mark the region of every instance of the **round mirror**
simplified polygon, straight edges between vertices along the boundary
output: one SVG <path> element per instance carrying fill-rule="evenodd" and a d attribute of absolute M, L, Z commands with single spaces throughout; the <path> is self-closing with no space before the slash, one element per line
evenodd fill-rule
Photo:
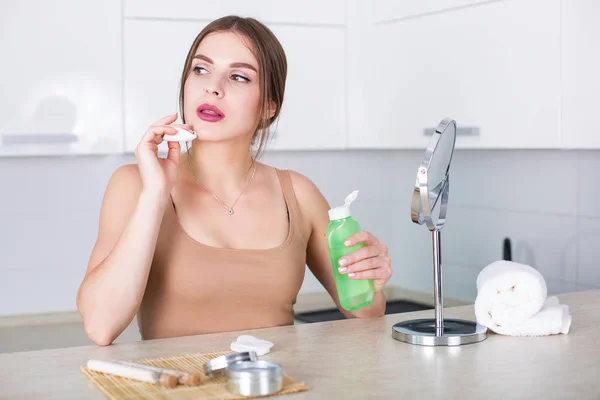
<path fill-rule="evenodd" d="M 426 150 L 424 157 L 418 170 L 411 206 L 411 219 L 418 224 L 426 223 L 429 230 L 440 230 L 445 222 L 449 190 L 449 171 L 456 139 L 456 124 L 454 120 L 444 118 L 435 130 L 429 145 Z"/>
<path fill-rule="evenodd" d="M 396 324 L 392 327 L 392 335 L 394 339 L 412 344 L 436 346 L 451 346 L 479 342 L 486 338 L 487 329 L 473 321 L 453 319 L 444 319 L 443 314 L 442 268 L 441 245 L 441 229 L 445 222 L 448 202 L 449 188 L 449 171 L 455 145 L 456 131 L 456 122 L 451 119 L 445 119 L 440 122 L 435 131 L 418 170 L 411 205 L 411 220 L 420 225 L 425 223 L 432 234 L 432 242 L 434 293 L 434 304 L 435 318 L 431 318 L 403 321 Z"/>

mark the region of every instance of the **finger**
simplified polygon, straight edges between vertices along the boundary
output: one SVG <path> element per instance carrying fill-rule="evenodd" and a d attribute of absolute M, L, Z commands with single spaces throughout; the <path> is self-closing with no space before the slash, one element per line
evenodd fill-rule
<path fill-rule="evenodd" d="M 364 243 L 368 245 L 377 245 L 381 242 L 373 235 L 367 231 L 362 231 L 348 238 L 344 243 L 348 247 L 354 246 L 359 243 Z"/>
<path fill-rule="evenodd" d="M 385 246 L 379 245 L 374 245 L 372 246 L 365 246 L 360 249 L 341 258 L 340 257 L 339 263 L 342 267 L 351 265 L 365 259 L 375 257 L 384 253 Z"/>
<path fill-rule="evenodd" d="M 170 126 L 182 128 L 187 130 L 191 132 L 193 131 L 193 126 L 190 124 L 171 124 Z"/>
<path fill-rule="evenodd" d="M 148 142 L 152 142 L 158 145 L 158 144 L 162 143 L 165 134 L 173 135 L 177 133 L 176 129 L 170 126 L 151 126 L 148 131 L 144 139 Z"/>
<path fill-rule="evenodd" d="M 179 113 L 175 113 L 170 115 L 169 115 L 160 119 L 151 125 L 157 126 L 166 125 L 167 125 L 172 123 L 177 120 L 178 114 Z"/>
<path fill-rule="evenodd" d="M 388 280 L 391 276 L 391 268 L 383 267 L 347 274 L 351 279 L 360 280 L 364 279 L 381 280 Z"/>
<path fill-rule="evenodd" d="M 180 143 L 178 142 L 168 142 L 168 151 L 167 158 L 171 160 L 177 164 L 179 163 L 180 153 Z"/>
<path fill-rule="evenodd" d="M 348 274 L 361 271 L 382 267 L 390 264 L 386 262 L 386 256 L 379 255 L 375 257 L 367 258 L 346 266 L 339 266 L 338 271 L 343 274 L 346 273 Z"/>

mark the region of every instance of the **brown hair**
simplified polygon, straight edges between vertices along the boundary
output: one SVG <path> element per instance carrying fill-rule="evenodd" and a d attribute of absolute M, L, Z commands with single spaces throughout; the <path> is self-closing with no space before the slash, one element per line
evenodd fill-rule
<path fill-rule="evenodd" d="M 252 141 L 252 145 L 258 143 L 257 158 L 262 154 L 269 138 L 269 128 L 279 115 L 283 101 L 285 89 L 285 84 L 287 73 L 287 61 L 285 53 L 279 41 L 270 29 L 255 19 L 230 15 L 215 20 L 208 24 L 196 37 L 188 53 L 181 77 L 179 100 L 182 120 L 185 124 L 184 105 L 184 86 L 191 69 L 193 57 L 201 41 L 210 33 L 228 31 L 241 34 L 251 42 L 252 46 L 251 50 L 258 62 L 260 95 L 260 109 L 256 123 L 256 127 Z M 275 103 L 276 107 L 275 114 L 270 118 L 265 118 L 271 101 Z"/>

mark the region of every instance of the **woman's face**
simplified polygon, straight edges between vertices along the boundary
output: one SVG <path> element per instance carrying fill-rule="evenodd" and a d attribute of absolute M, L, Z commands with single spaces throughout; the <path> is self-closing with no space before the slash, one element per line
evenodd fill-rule
<path fill-rule="evenodd" d="M 184 88 L 184 109 L 186 124 L 192 124 L 200 140 L 219 141 L 243 138 L 249 140 L 255 131 L 260 105 L 260 88 L 258 80 L 258 63 L 250 50 L 250 42 L 238 33 L 228 32 L 213 32 L 203 39 L 196 50 Z"/>

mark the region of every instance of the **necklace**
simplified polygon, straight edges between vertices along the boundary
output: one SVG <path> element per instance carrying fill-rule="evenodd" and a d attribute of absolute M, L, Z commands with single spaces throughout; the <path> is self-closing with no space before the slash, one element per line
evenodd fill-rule
<path fill-rule="evenodd" d="M 218 196 L 206 187 L 196 176 L 190 163 L 191 154 L 188 151 L 187 163 L 191 173 L 194 178 L 197 182 L 199 184 L 206 190 L 211 193 L 214 198 L 222 205 L 224 206 L 226 210 L 229 215 L 234 215 L 234 207 L 243 194 L 253 181 L 256 171 L 256 166 L 253 162 L 253 171 L 249 181 L 245 188 L 243 189 L 238 197 L 231 206 L 228 206 L 218 198 Z"/>

